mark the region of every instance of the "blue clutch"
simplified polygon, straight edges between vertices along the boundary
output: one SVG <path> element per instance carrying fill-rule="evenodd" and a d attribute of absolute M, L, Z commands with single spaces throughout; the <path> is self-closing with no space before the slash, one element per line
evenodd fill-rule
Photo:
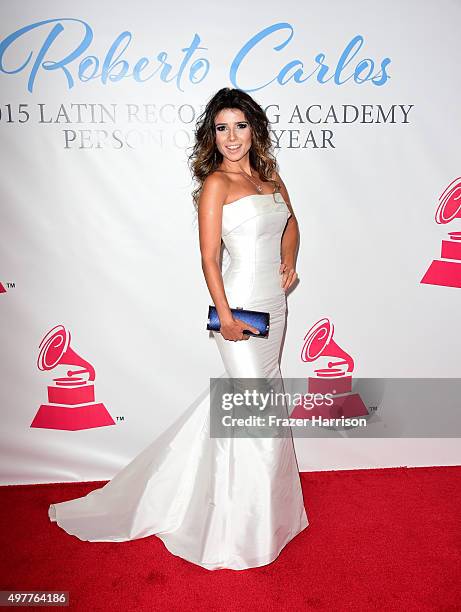
<path fill-rule="evenodd" d="M 246 310 L 241 307 L 236 308 L 231 308 L 232 315 L 237 318 L 249 324 L 258 329 L 260 333 L 256 334 L 248 330 L 244 330 L 244 334 L 259 337 L 268 337 L 270 318 L 270 314 L 265 312 Z M 215 306 L 209 306 L 208 317 L 207 330 L 220 331 L 220 322 Z"/>

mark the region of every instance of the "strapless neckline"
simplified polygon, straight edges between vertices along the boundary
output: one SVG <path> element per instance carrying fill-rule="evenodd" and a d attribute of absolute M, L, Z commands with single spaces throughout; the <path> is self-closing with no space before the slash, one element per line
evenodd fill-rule
<path fill-rule="evenodd" d="M 275 192 L 277 193 L 259 194 L 248 194 L 239 198 L 238 199 L 223 205 L 223 209 L 234 204 L 238 203 L 250 197 L 266 197 L 270 196 L 273 199 L 275 194 L 280 192 Z M 281 197 L 284 203 L 286 204 L 285 200 L 281 194 L 279 194 Z"/>

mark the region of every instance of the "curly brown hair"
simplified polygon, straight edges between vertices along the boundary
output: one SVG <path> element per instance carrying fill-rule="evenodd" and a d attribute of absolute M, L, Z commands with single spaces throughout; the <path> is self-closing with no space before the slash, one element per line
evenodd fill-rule
<path fill-rule="evenodd" d="M 195 130 L 195 141 L 192 152 L 187 159 L 193 178 L 199 184 L 192 192 L 193 204 L 197 211 L 199 198 L 206 177 L 217 169 L 223 158 L 215 143 L 215 117 L 222 109 L 240 109 L 244 114 L 252 129 L 252 143 L 249 153 L 250 165 L 259 175 L 262 181 L 272 181 L 278 191 L 280 188 L 278 181 L 272 179 L 274 172 L 278 169 L 276 160 L 271 150 L 272 144 L 270 139 L 268 126 L 269 121 L 262 107 L 248 94 L 242 90 L 225 87 L 215 93 L 207 103 L 203 113 L 198 117 Z"/>

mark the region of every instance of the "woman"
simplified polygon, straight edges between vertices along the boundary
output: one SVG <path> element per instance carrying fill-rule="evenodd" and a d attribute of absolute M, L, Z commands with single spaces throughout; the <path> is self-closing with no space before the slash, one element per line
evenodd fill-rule
<path fill-rule="evenodd" d="M 291 539 L 308 525 L 291 434 L 278 437 L 277 427 L 269 434 L 261 429 L 246 435 L 211 437 L 211 417 L 219 413 L 218 405 L 211 405 L 208 393 L 199 403 L 188 408 L 182 416 L 103 487 L 75 500 L 52 504 L 49 509 L 49 517 L 69 533 L 88 541 L 125 541 L 156 534 L 172 553 L 210 570 L 225 568 L 239 570 L 271 563 Z M 271 154 L 267 117 L 259 105 L 242 90 L 222 88 L 208 103 L 197 124 L 195 145 L 190 158 L 193 175 L 199 184 L 193 195 L 199 218 L 199 235 L 203 272 L 221 323 L 220 332 L 213 332 L 229 379 L 254 379 L 282 383 L 279 366 L 279 356 L 286 315 L 286 292 L 296 280 L 295 255 L 298 242 L 298 227 L 285 186 L 276 171 L 276 162 Z M 232 315 L 231 306 L 270 312 L 269 336 L 258 338 L 256 328 Z M 222 240 L 229 253 L 232 262 L 222 276 L 219 264 Z"/>

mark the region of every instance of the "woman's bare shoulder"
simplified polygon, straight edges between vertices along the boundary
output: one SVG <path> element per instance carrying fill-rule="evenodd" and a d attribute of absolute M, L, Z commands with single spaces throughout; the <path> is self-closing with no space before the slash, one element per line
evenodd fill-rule
<path fill-rule="evenodd" d="M 226 173 L 219 170 L 215 170 L 209 173 L 204 180 L 203 184 L 207 183 L 213 185 L 228 184 L 229 178 Z"/>
<path fill-rule="evenodd" d="M 218 171 L 214 171 L 207 175 L 203 182 L 201 193 L 200 200 L 208 201 L 210 200 L 216 203 L 221 203 L 223 204 L 226 198 L 229 186 L 226 174 Z"/>
<path fill-rule="evenodd" d="M 274 171 L 272 179 L 277 182 L 279 186 L 279 190 L 287 205 L 292 215 L 293 219 L 295 218 L 294 210 L 291 203 L 290 198 L 286 185 L 277 171 Z"/>
<path fill-rule="evenodd" d="M 271 180 L 274 180 L 278 182 L 282 185 L 284 185 L 283 181 L 279 173 L 275 170 L 274 170 L 272 175 Z"/>

